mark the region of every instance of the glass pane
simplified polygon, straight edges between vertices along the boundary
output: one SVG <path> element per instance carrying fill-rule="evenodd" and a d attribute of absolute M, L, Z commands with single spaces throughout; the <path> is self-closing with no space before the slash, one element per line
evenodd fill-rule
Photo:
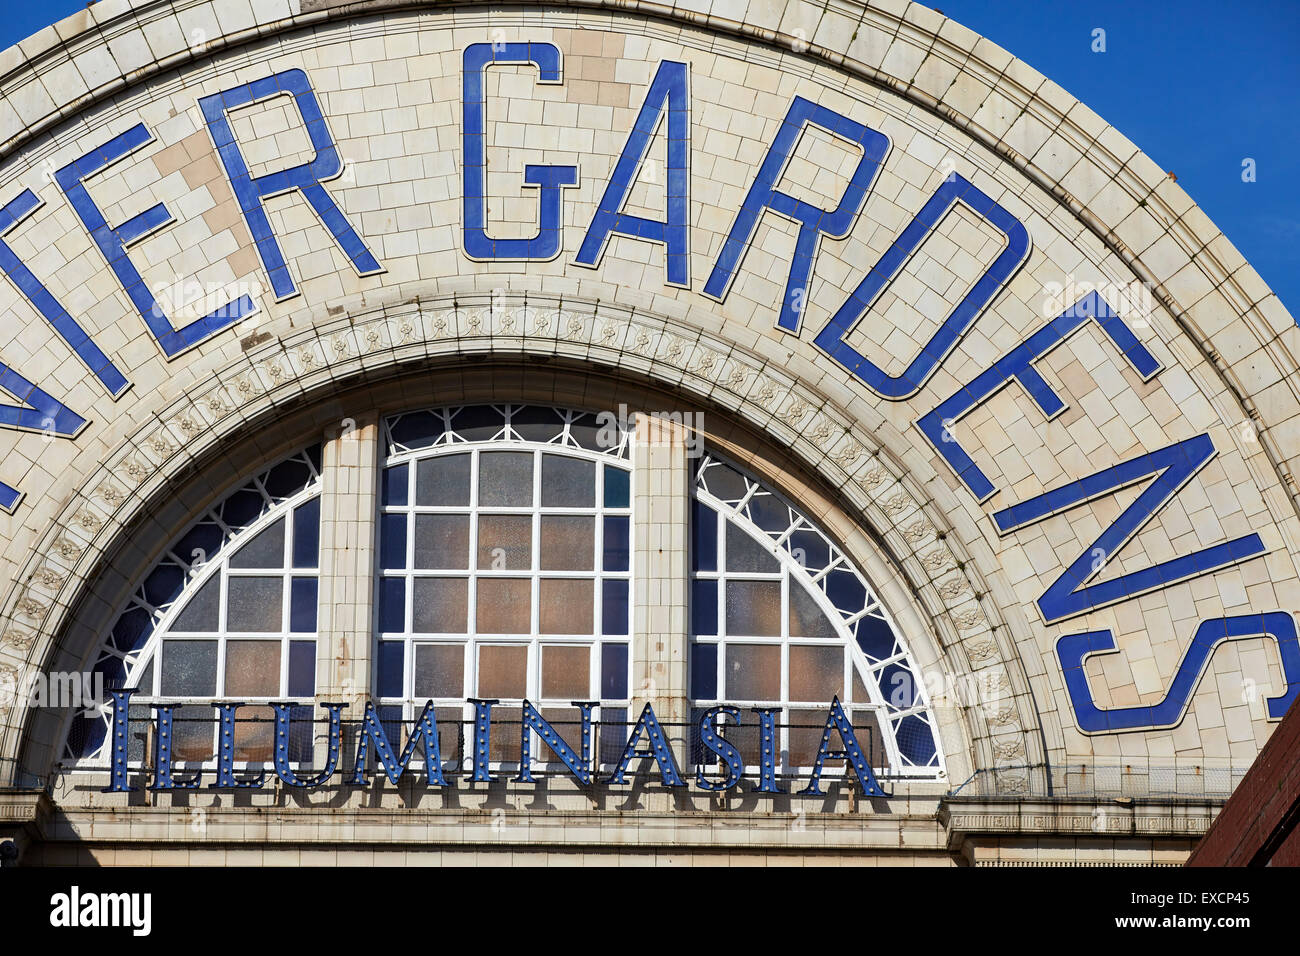
<path fill-rule="evenodd" d="M 725 692 L 727 699 L 763 701 L 779 700 L 781 695 L 781 647 L 776 645 L 757 645 L 731 644 L 726 647 L 726 685 Z"/>
<path fill-rule="evenodd" d="M 110 642 L 112 646 L 123 653 L 129 653 L 142 647 L 152 633 L 154 625 L 152 615 L 148 610 L 137 606 L 126 611 L 119 617 L 110 634 Z"/>
<path fill-rule="evenodd" d="M 820 609 L 812 596 L 801 583 L 791 578 L 789 584 L 789 635 L 794 637 L 833 638 L 837 636 L 837 632 L 833 624 Z"/>
<path fill-rule="evenodd" d="M 165 697 L 214 696 L 216 687 L 217 642 L 208 640 L 167 640 L 162 644 L 162 665 L 160 694 Z"/>
<path fill-rule="evenodd" d="M 602 649 L 601 672 L 601 686 L 600 694 L 603 699 L 623 700 L 628 697 L 629 673 L 628 669 L 629 653 L 627 644 L 603 644 Z"/>
<path fill-rule="evenodd" d="M 299 457 L 293 457 L 274 466 L 261 478 L 268 495 L 276 500 L 286 499 L 305 487 L 310 482 L 312 473 L 306 462 Z"/>
<path fill-rule="evenodd" d="M 173 547 L 173 553 L 182 560 L 194 566 L 202 565 L 215 556 L 222 547 L 225 540 L 225 531 L 214 522 L 209 520 L 200 522 L 189 529 Z"/>
<path fill-rule="evenodd" d="M 603 493 L 604 507 L 609 508 L 627 508 L 630 504 L 630 473 L 624 470 L 607 465 L 604 469 L 604 489 Z"/>
<path fill-rule="evenodd" d="M 464 644 L 420 644 L 415 647 L 415 696 L 420 699 L 437 698 L 464 698 Z"/>
<path fill-rule="evenodd" d="M 317 627 L 318 583 L 316 578 L 294 578 L 291 583 L 290 632 L 307 633 L 314 632 Z"/>
<path fill-rule="evenodd" d="M 866 604 L 867 597 L 866 588 L 853 572 L 842 567 L 830 572 L 825 579 L 825 590 L 834 607 L 851 614 L 861 611 Z"/>
<path fill-rule="evenodd" d="M 791 645 L 789 651 L 789 699 L 795 701 L 830 702 L 835 695 L 844 698 L 844 650 L 839 646 L 807 646 Z"/>
<path fill-rule="evenodd" d="M 886 752 L 883 745 L 878 721 L 873 710 L 857 708 L 849 713 L 856 738 L 870 765 L 878 768 L 885 762 Z M 838 735 L 832 733 L 832 741 Z"/>
<path fill-rule="evenodd" d="M 625 635 L 629 633 L 629 582 L 625 580 L 604 580 L 602 584 L 602 635 Z"/>
<path fill-rule="evenodd" d="M 295 640 L 290 643 L 288 686 L 288 695 L 292 697 L 311 697 L 315 694 L 316 641 Z"/>
<path fill-rule="evenodd" d="M 376 670 L 376 684 L 379 697 L 402 697 L 404 681 L 404 643 L 400 641 L 380 641 Z"/>
<path fill-rule="evenodd" d="M 867 614 L 856 623 L 856 638 L 859 646 L 867 657 L 874 660 L 882 660 L 892 656 L 897 652 L 895 637 L 889 624 L 882 618 Z"/>
<path fill-rule="evenodd" d="M 227 526 L 233 529 L 240 529 L 252 524 L 261 513 L 266 504 L 265 500 L 259 492 L 251 489 L 244 489 L 234 493 L 220 505 L 220 517 Z"/>
<path fill-rule="evenodd" d="M 462 736 L 472 735 L 472 729 L 463 723 L 464 711 L 462 706 L 435 707 L 435 716 L 439 739 L 439 747 L 444 767 L 448 767 L 460 759 Z"/>
<path fill-rule="evenodd" d="M 488 441 L 502 435 L 504 423 L 504 413 L 491 405 L 476 405 L 462 408 L 452 415 L 451 428 L 461 437 L 467 441 Z"/>
<path fill-rule="evenodd" d="M 789 767 L 808 767 L 813 765 L 822 745 L 822 741 L 829 710 L 815 710 L 791 709 L 789 713 Z M 844 746 L 838 731 L 833 729 L 830 734 L 829 750 L 841 750 Z M 826 764 L 826 769 L 833 773 L 835 768 L 847 766 L 837 761 Z"/>
<path fill-rule="evenodd" d="M 491 729 L 490 760 L 495 763 L 506 763 L 515 764 L 519 761 L 522 711 L 519 707 L 497 706 L 491 710 Z"/>
<path fill-rule="evenodd" d="M 227 578 L 227 630 L 233 632 L 264 632 L 281 631 L 284 583 L 281 577 L 232 577 Z"/>
<path fill-rule="evenodd" d="M 580 753 L 582 734 L 581 712 L 578 708 L 568 707 L 547 707 L 540 710 L 541 717 L 550 724 L 558 736 L 576 753 Z M 563 767 L 559 760 L 540 734 L 534 733 L 533 742 L 533 759 L 535 763 Z"/>
<path fill-rule="evenodd" d="M 871 702 L 871 697 L 863 681 L 862 677 L 856 664 L 851 662 L 850 666 L 853 701 L 860 704 Z"/>
<path fill-rule="evenodd" d="M 154 692 L 154 661 L 152 658 L 138 676 L 134 677 L 131 685 L 139 689 L 142 693 L 152 695 Z M 214 664 L 213 682 L 215 686 L 215 662 Z"/>
<path fill-rule="evenodd" d="M 196 705 L 176 707 L 173 712 L 172 731 L 172 756 L 174 761 L 204 761 L 212 759 L 215 755 L 213 744 L 216 730 L 215 713 L 212 709 Z"/>
<path fill-rule="evenodd" d="M 891 707 L 899 709 L 908 709 L 920 702 L 920 689 L 912 672 L 903 662 L 893 662 L 878 670 L 876 676 L 878 687 L 885 700 Z"/>
<path fill-rule="evenodd" d="M 561 433 L 564 421 L 555 408 L 539 406 L 514 407 L 511 414 L 510 425 L 524 441 L 547 442 Z"/>
<path fill-rule="evenodd" d="M 697 500 L 692 501 L 691 524 L 693 537 L 692 548 L 692 570 L 711 572 L 718 570 L 717 559 L 718 517 L 715 511 Z"/>
<path fill-rule="evenodd" d="M 237 711 L 233 737 L 234 751 L 234 758 L 236 762 L 269 763 L 273 758 L 273 749 L 275 725 L 274 712 L 270 707 L 244 707 Z"/>
<path fill-rule="evenodd" d="M 937 748 L 932 728 L 918 715 L 909 715 L 895 725 L 895 738 L 900 752 L 905 759 L 915 765 L 922 766 L 929 765 L 935 757 Z"/>
<path fill-rule="evenodd" d="M 408 521 L 407 513 L 395 513 L 393 514 L 381 514 L 379 519 L 380 553 L 380 569 L 405 569 L 407 565 L 406 545 Z"/>
<path fill-rule="evenodd" d="M 580 508 L 593 507 L 595 503 L 595 462 L 545 453 L 542 457 L 541 492 L 541 503 L 543 507 L 571 507 Z"/>
<path fill-rule="evenodd" d="M 818 533 L 810 530 L 799 530 L 791 533 L 788 539 L 791 553 L 795 555 L 801 565 L 813 572 L 819 571 L 828 565 L 831 559 L 829 542 Z"/>
<path fill-rule="evenodd" d="M 526 678 L 528 651 L 526 646 L 484 645 L 479 647 L 478 670 L 478 696 L 482 698 L 505 698 L 522 699 L 526 694 Z"/>
<path fill-rule="evenodd" d="M 572 700 L 587 699 L 590 693 L 590 666 L 591 658 L 589 646 L 554 645 L 543 645 L 542 651 L 541 697 L 547 698 Z"/>
<path fill-rule="evenodd" d="M 477 567 L 481 570 L 530 570 L 532 566 L 532 519 L 530 515 L 479 515 L 478 522 Z"/>
<path fill-rule="evenodd" d="M 717 700 L 717 673 L 718 644 L 692 643 L 690 647 L 690 693 L 693 700 Z"/>
<path fill-rule="evenodd" d="M 778 636 L 781 631 L 781 585 L 779 581 L 727 581 L 726 586 L 726 633 L 731 636 Z"/>
<path fill-rule="evenodd" d="M 697 580 L 692 582 L 692 599 L 691 603 L 692 633 L 700 635 L 716 635 L 718 631 L 718 594 L 719 582 L 712 580 Z"/>
<path fill-rule="evenodd" d="M 725 534 L 726 550 L 726 569 L 730 572 L 776 572 L 780 570 L 780 565 L 776 556 L 742 529 L 734 525 L 727 525 Z"/>
<path fill-rule="evenodd" d="M 785 532 L 793 520 L 790 509 L 776 497 L 766 492 L 758 491 L 751 497 L 746 508 L 748 515 L 755 525 L 776 537 Z"/>
<path fill-rule="evenodd" d="M 186 582 L 186 573 L 176 564 L 166 561 L 150 572 L 141 586 L 141 590 L 147 603 L 156 608 L 166 607 L 179 596 Z"/>
<path fill-rule="evenodd" d="M 230 568 L 280 568 L 284 567 L 285 545 L 285 520 L 281 518 L 260 532 L 235 552 L 230 559 Z"/>
<path fill-rule="evenodd" d="M 713 462 L 702 473 L 702 477 L 709 492 L 717 498 L 732 504 L 738 503 L 748 492 L 749 484 L 741 474 L 729 466 L 718 462 Z"/>
<path fill-rule="evenodd" d="M 609 427 L 601 424 L 595 415 L 583 414 L 573 418 L 569 426 L 569 434 L 579 446 L 585 449 L 597 451 L 604 451 L 614 446 L 610 441 Z"/>
<path fill-rule="evenodd" d="M 380 580 L 379 597 L 379 630 L 384 633 L 401 633 L 405 631 L 405 581 L 401 578 L 384 578 Z"/>
<path fill-rule="evenodd" d="M 288 735 L 288 755 L 291 763 L 310 764 L 313 756 L 314 733 L 313 718 L 313 708 L 309 706 L 296 706 L 291 708 Z"/>
<path fill-rule="evenodd" d="M 485 452 L 480 454 L 478 490 L 480 507 L 530 507 L 533 503 L 533 457 L 532 453 L 510 452 Z"/>
<path fill-rule="evenodd" d="M 563 634 L 588 635 L 592 634 L 594 589 L 592 580 L 544 579 L 540 582 L 540 632 L 546 634 Z"/>
<path fill-rule="evenodd" d="M 618 763 L 624 751 L 631 729 L 626 708 L 611 708 L 601 707 L 599 714 L 600 725 L 597 731 L 598 739 L 596 747 L 601 766 L 610 766 Z"/>
<path fill-rule="evenodd" d="M 467 569 L 469 553 L 469 517 L 464 515 L 428 514 L 417 514 L 415 518 L 414 567 L 418 569 Z"/>
<path fill-rule="evenodd" d="M 382 471 L 381 484 L 381 503 L 385 506 L 405 506 L 408 501 L 409 469 L 407 463 L 386 468 Z"/>
<path fill-rule="evenodd" d="M 298 507 L 293 514 L 293 546 L 292 565 L 296 568 L 313 568 L 319 566 L 320 497 L 317 497 Z"/>
<path fill-rule="evenodd" d="M 594 542 L 595 520 L 593 516 L 561 515 L 541 515 L 540 520 L 540 557 L 542 570 L 592 570 L 594 566 Z"/>
<path fill-rule="evenodd" d="M 445 431 L 447 425 L 442 415 L 425 411 L 401 415 L 390 421 L 389 430 L 393 442 L 408 449 L 432 446 Z"/>
<path fill-rule="evenodd" d="M 481 578 L 477 581 L 476 620 L 476 631 L 481 634 L 526 634 L 531 632 L 530 618 L 531 582 L 527 579 L 513 579 Z"/>
<path fill-rule="evenodd" d="M 184 609 L 171 626 L 170 631 L 191 632 L 216 632 L 218 628 L 218 616 L 220 596 L 220 574 L 214 574 L 188 602 Z"/>
<path fill-rule="evenodd" d="M 470 502 L 470 454 L 463 454 L 443 455 L 421 461 L 416 464 L 416 503 L 420 505 L 449 507 L 467 507 Z"/>
<path fill-rule="evenodd" d="M 413 633 L 465 633 L 468 616 L 468 580 L 463 578 L 415 578 L 413 582 Z"/>
<path fill-rule="evenodd" d="M 630 527 L 630 519 L 625 516 L 606 516 L 604 520 L 603 537 L 603 559 L 602 566 L 605 571 L 629 571 Z"/>
<path fill-rule="evenodd" d="M 281 645 L 280 641 L 243 641 L 235 640 L 226 642 L 224 695 L 228 697 L 272 697 L 280 694 Z"/>

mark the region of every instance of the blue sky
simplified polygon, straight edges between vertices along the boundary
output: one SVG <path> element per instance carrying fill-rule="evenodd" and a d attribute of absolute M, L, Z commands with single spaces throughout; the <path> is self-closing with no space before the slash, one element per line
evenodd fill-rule
<path fill-rule="evenodd" d="M 1300 190 L 1300 130 L 1294 98 L 1300 83 L 1300 0 L 1236 0 L 1227 4 L 1205 0 L 1090 0 L 1086 2 L 1045 2 L 1041 0 L 938 0 L 938 9 L 1037 68 L 1114 125 L 1165 169 L 1176 173 L 1179 182 L 1264 278 L 1294 315 L 1300 316 Z M 85 5 L 75 1 L 0 0 L 0 47 L 10 45 Z M 1255 160 L 1255 182 L 1242 181 L 1242 162 Z M 1105 30 L 1105 53 L 1093 52 L 1094 30 Z"/>

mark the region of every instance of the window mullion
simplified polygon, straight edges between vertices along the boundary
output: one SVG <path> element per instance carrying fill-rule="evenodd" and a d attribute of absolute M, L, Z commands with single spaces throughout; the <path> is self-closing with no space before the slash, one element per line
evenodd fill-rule
<path fill-rule="evenodd" d="M 355 415 L 346 428 L 336 425 L 326 430 L 322 457 L 320 555 L 318 606 L 317 700 L 348 703 L 350 713 L 359 714 L 372 689 L 372 655 L 376 622 L 374 592 L 377 539 L 379 421 L 375 414 Z"/>
<path fill-rule="evenodd" d="M 677 422 L 640 415 L 637 420 L 635 442 L 632 451 L 635 478 L 632 495 L 633 537 L 632 711 L 628 719 L 633 722 L 648 701 L 662 724 L 678 724 L 664 729 L 680 761 L 689 756 L 686 722 L 690 719 L 687 685 L 688 617 L 688 566 L 683 545 L 688 539 L 688 520 L 690 505 L 690 463 L 688 459 L 685 429 Z"/>

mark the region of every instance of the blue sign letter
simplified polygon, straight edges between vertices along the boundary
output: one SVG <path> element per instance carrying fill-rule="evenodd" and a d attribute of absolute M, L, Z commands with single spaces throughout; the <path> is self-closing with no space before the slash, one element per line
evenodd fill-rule
<path fill-rule="evenodd" d="M 138 124 L 99 148 L 56 171 L 55 178 L 166 356 L 172 358 L 254 312 L 256 308 L 251 298 L 245 294 L 208 315 L 176 330 L 168 320 L 127 253 L 132 244 L 166 227 L 176 221 L 161 202 L 115 227 L 110 227 L 86 188 L 84 181 L 151 142 L 153 137 L 143 124 Z"/>
<path fill-rule="evenodd" d="M 220 716 L 218 735 L 218 762 L 215 781 L 209 785 L 209 789 L 261 789 L 265 779 L 265 772 L 259 773 L 256 778 L 239 779 L 234 773 L 234 755 L 233 748 L 236 731 L 235 720 L 235 712 L 243 702 L 218 704 L 215 705 Z"/>
<path fill-rule="evenodd" d="M 578 185 L 577 166 L 526 165 L 523 180 L 526 186 L 540 188 L 539 233 L 532 239 L 491 239 L 486 232 L 486 105 L 485 74 L 489 65 L 534 63 L 539 70 L 539 84 L 559 84 L 562 78 L 560 50 L 552 43 L 477 43 L 466 47 L 463 56 L 463 237 L 465 255 L 474 260 L 549 260 L 558 255 L 562 244 L 562 188 Z"/>
<path fill-rule="evenodd" d="M 56 332 L 99 380 L 111 396 L 116 398 L 125 392 L 129 384 L 123 375 L 99 348 L 80 325 L 64 308 L 16 255 L 4 241 L 0 239 L 0 269 L 14 284 L 23 296 L 50 324 Z M 0 210 L 0 236 L 4 235 L 26 218 L 40 206 L 40 199 L 28 188 Z"/>
<path fill-rule="evenodd" d="M 330 719 L 326 767 L 316 777 L 304 779 L 298 777 L 291 767 L 289 745 L 292 713 L 296 705 L 281 703 L 270 704 L 276 714 L 276 742 L 274 752 L 274 764 L 277 776 L 289 787 L 303 789 L 314 789 L 322 785 L 332 776 L 337 766 L 341 743 L 341 712 L 348 704 L 322 702 L 321 706 L 327 709 Z"/>
<path fill-rule="evenodd" d="M 111 761 L 111 783 L 109 787 L 103 788 L 101 792 L 135 792 L 136 788 L 130 787 L 127 781 L 129 718 L 129 705 L 130 697 L 137 692 L 138 688 L 109 691 L 112 702 L 112 724 L 110 733 Z"/>
<path fill-rule="evenodd" d="M 0 427 L 42 432 L 72 439 L 85 425 L 86 421 L 50 395 L 20 375 L 10 367 L 0 361 L 0 389 L 22 401 L 24 405 L 0 404 Z M 22 493 L 0 481 L 0 509 L 12 513 L 21 499 Z"/>
<path fill-rule="evenodd" d="M 413 757 L 417 744 L 423 743 L 426 785 L 442 787 L 447 785 L 442 775 L 439 742 L 433 703 L 430 699 L 417 718 L 400 757 L 395 756 L 382 725 L 377 718 L 373 702 L 367 701 L 357 748 L 353 777 L 347 782 L 352 785 L 368 786 L 365 770 L 369 741 L 374 740 L 377 759 L 391 783 L 397 784 Z"/>
<path fill-rule="evenodd" d="M 528 700 L 524 700 L 522 711 L 520 768 L 515 782 L 534 783 L 530 770 L 531 758 L 531 735 L 535 730 L 543 741 L 560 759 L 566 767 L 584 786 L 591 783 L 591 775 L 589 770 L 591 753 L 591 710 L 599 702 L 591 701 L 576 701 L 570 702 L 581 710 L 581 754 L 576 753 L 539 713 Z"/>
<path fill-rule="evenodd" d="M 886 796 L 876 780 L 873 770 L 865 758 L 850 723 L 845 715 L 837 696 L 834 696 L 822 739 L 808 786 L 799 793 L 811 795 L 820 795 L 819 780 L 823 770 L 824 762 L 828 759 L 843 759 L 847 761 L 857 776 L 863 794 L 869 796 Z M 844 750 L 830 751 L 830 737 L 832 730 L 837 730 L 841 737 Z"/>
<path fill-rule="evenodd" d="M 647 702 L 637 723 L 630 734 L 622 756 L 609 782 L 623 785 L 625 772 L 633 757 L 654 757 L 659 767 L 662 781 L 666 787 L 682 787 L 686 786 L 677 769 L 674 757 L 660 726 L 651 704 Z M 647 733 L 651 748 L 649 751 L 638 751 L 636 748 L 643 730 Z"/>
<path fill-rule="evenodd" d="M 1047 325 L 1040 329 L 916 423 L 918 427 L 981 503 L 997 490 L 950 433 L 952 425 L 1012 381 L 1017 381 L 1050 420 L 1067 407 L 1034 368 L 1033 363 L 1056 347 L 1089 319 L 1094 319 L 1146 382 L 1161 369 L 1157 361 L 1099 295 L 1093 291 Z"/>
<path fill-rule="evenodd" d="M 172 754 L 173 730 L 173 712 L 179 705 L 162 705 L 154 704 L 154 708 L 157 712 L 157 731 L 155 753 L 155 779 L 148 789 L 154 791 L 189 790 L 198 789 L 202 771 L 195 771 L 191 777 L 182 781 L 173 778 Z"/>
<path fill-rule="evenodd" d="M 778 745 L 776 721 L 776 715 L 780 713 L 781 708 L 765 708 L 755 707 L 750 709 L 760 717 L 760 783 L 752 788 L 753 792 L 776 793 L 786 793 L 776 782 L 776 754 Z"/>
<path fill-rule="evenodd" d="M 609 182 L 575 259 L 576 264 L 595 268 L 612 233 L 666 245 L 666 280 L 669 285 L 689 288 L 689 165 L 690 109 L 688 89 L 689 66 L 681 62 L 663 61 L 655 75 L 633 129 L 615 166 Z M 663 222 L 620 212 L 639 173 L 666 106 L 668 115 L 665 133 L 667 141 L 666 204 L 667 221 Z"/>
<path fill-rule="evenodd" d="M 960 175 L 952 173 L 944 182 L 817 336 L 814 343 L 880 395 L 889 399 L 903 399 L 918 391 L 1001 288 L 1029 255 L 1030 239 L 1022 223 Z M 1007 236 L 1008 245 L 954 309 L 901 376 L 890 376 L 843 340 L 851 330 L 953 206 L 959 201 Z"/>
<path fill-rule="evenodd" d="M 718 756 L 727 767 L 728 773 L 726 779 L 717 783 L 706 779 L 702 765 L 697 772 L 697 785 L 703 789 L 713 791 L 720 791 L 734 788 L 740 781 L 743 773 L 744 763 L 737 749 L 718 733 L 716 721 L 719 714 L 724 714 L 739 724 L 739 711 L 733 707 L 722 705 L 707 709 L 700 717 L 698 731 L 703 746 Z"/>
<path fill-rule="evenodd" d="M 1086 585 L 1161 508 L 1216 454 L 1209 434 L 1202 434 L 1159 450 L 1135 457 L 997 512 L 992 517 L 1000 532 L 1005 534 L 1152 476 L 1157 476 L 1117 519 L 1054 581 L 1037 602 L 1044 619 L 1048 624 L 1187 579 L 1263 553 L 1265 548 L 1258 534 L 1247 535 L 1092 585 Z"/>
<path fill-rule="evenodd" d="M 200 99 L 199 105 L 253 237 L 278 302 L 298 293 L 262 203 L 268 197 L 297 189 L 310 204 L 358 274 L 363 277 L 384 271 L 322 184 L 342 173 L 343 164 L 305 71 L 292 69 Z M 316 154 L 309 163 L 255 177 L 251 176 L 230 126 L 226 112 L 278 95 L 292 95 Z"/>
<path fill-rule="evenodd" d="M 1095 705 L 1084 668 L 1087 657 L 1117 651 L 1112 631 L 1104 630 L 1062 636 L 1057 643 L 1057 653 L 1079 728 L 1086 733 L 1149 730 L 1171 727 L 1180 722 L 1204 671 L 1218 645 L 1224 641 L 1268 636 L 1276 641 L 1286 682 L 1284 694 L 1266 699 L 1270 719 L 1281 719 L 1300 692 L 1300 643 L 1292 616 L 1284 611 L 1205 620 L 1200 624 L 1164 699 L 1157 705 L 1102 709 Z"/>
<path fill-rule="evenodd" d="M 473 744 L 473 763 L 474 769 L 470 782 L 492 782 L 496 779 L 490 774 L 490 754 L 491 708 L 500 701 L 496 699 L 485 699 L 467 698 L 468 702 L 475 705 L 475 730 Z"/>
<path fill-rule="evenodd" d="M 769 209 L 796 221 L 800 226 L 777 327 L 792 333 L 798 332 L 812 266 L 820 237 L 843 238 L 849 233 L 889 145 L 885 135 L 796 95 L 735 220 L 703 292 L 720 302 L 725 299 L 763 214 Z M 806 124 L 812 124 L 862 148 L 862 155 L 851 179 L 835 209 L 827 211 L 796 199 L 776 188 Z"/>

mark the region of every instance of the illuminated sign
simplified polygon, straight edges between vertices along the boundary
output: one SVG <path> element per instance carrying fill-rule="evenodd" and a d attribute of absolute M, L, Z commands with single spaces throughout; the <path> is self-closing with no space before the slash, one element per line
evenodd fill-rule
<path fill-rule="evenodd" d="M 366 786 L 370 747 L 374 747 L 374 763 L 396 785 L 419 749 L 422 753 L 426 785 L 439 788 L 446 786 L 433 702 L 429 700 L 417 717 L 400 753 L 389 739 L 372 702 L 367 702 L 357 739 L 353 766 L 342 782 L 348 786 Z M 526 699 L 522 705 L 519 764 L 515 782 L 534 783 L 532 743 L 534 733 L 580 785 L 597 783 L 592 759 L 593 701 L 572 701 L 580 712 L 580 742 L 576 750 Z M 886 796 L 837 697 L 829 708 L 820 745 L 802 794 L 821 795 L 819 783 L 827 760 L 844 760 L 865 796 Z M 330 717 L 325 767 L 312 777 L 300 777 L 291 764 L 289 743 L 292 703 L 271 703 L 275 716 L 274 771 L 287 787 L 311 790 L 325 785 L 341 768 L 343 703 L 320 703 Z M 649 702 L 628 735 L 624 749 L 606 783 L 623 784 L 633 759 L 654 758 L 664 787 L 686 787 L 669 741 Z M 700 742 L 727 770 L 722 780 L 710 779 L 701 767 L 694 780 L 699 787 L 712 792 L 739 787 L 747 761 L 718 729 L 718 717 L 725 714 L 734 724 L 740 721 L 739 709 L 721 704 L 702 712 L 697 725 Z M 158 791 L 200 789 L 202 770 L 180 780 L 174 775 L 172 750 L 174 713 L 180 705 L 155 704 L 154 780 L 148 789 Z M 241 776 L 236 771 L 233 739 L 239 702 L 215 703 L 220 726 L 215 780 L 206 789 L 262 789 L 267 775 Z M 129 702 L 136 689 L 110 691 L 113 719 L 111 732 L 112 782 L 103 792 L 135 791 L 128 783 Z M 496 780 L 490 765 L 493 699 L 470 698 L 474 710 L 470 783 L 489 783 Z M 760 730 L 759 778 L 754 792 L 783 793 L 776 778 L 776 708 L 755 708 Z M 833 749 L 832 735 L 839 737 L 840 749 Z M 639 750 L 644 735 L 647 750 Z"/>

